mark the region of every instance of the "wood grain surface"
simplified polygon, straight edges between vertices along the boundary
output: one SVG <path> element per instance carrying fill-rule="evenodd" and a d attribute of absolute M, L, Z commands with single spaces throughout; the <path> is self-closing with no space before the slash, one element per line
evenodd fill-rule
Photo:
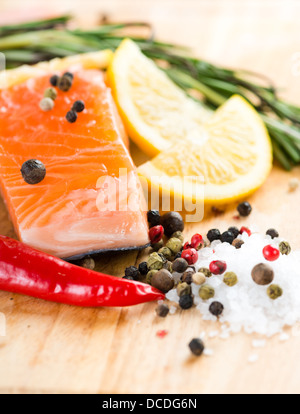
<path fill-rule="evenodd" d="M 300 325 L 287 329 L 290 339 L 283 342 L 278 336 L 268 339 L 265 348 L 255 349 L 251 345 L 254 336 L 242 333 L 233 335 L 226 340 L 208 337 L 206 344 L 213 352 L 213 356 L 192 357 L 188 348 L 188 342 L 203 331 L 215 331 L 219 325 L 203 321 L 197 310 L 179 311 L 165 318 L 155 316 L 155 303 L 120 309 L 83 309 L 46 302 L 28 297 L 0 292 L 0 312 L 6 317 L 6 336 L 0 336 L 0 392 L 5 393 L 186 393 L 300 393 Z M 40 1 L 26 0 L 26 14 L 70 11 L 76 13 L 81 24 L 95 24 L 105 13 L 112 21 L 131 20 L 145 20 L 153 22 L 158 38 L 188 45 L 202 58 L 227 66 L 251 69 L 269 75 L 282 89 L 283 96 L 299 104 L 300 75 L 298 57 L 300 52 L 299 33 L 300 3 L 296 1 L 260 1 L 138 0 L 84 1 L 84 8 L 81 1 L 52 0 L 51 9 L 41 10 Z M 253 214 L 242 222 L 263 231 L 274 226 L 291 244 L 293 248 L 300 248 L 299 221 L 300 190 L 290 193 L 287 184 L 292 177 L 300 177 L 300 168 L 288 173 L 275 166 L 267 181 L 249 200 L 253 207 Z M 98 265 L 99 270 L 121 277 L 125 267 L 140 262 L 143 254 L 129 253 L 103 255 Z M 233 217 L 236 205 L 227 206 L 224 215 L 216 217 L 208 214 L 201 223 L 186 226 L 186 238 L 195 232 L 204 233 L 213 226 L 224 230 L 235 223 Z M 7 10 L 16 10 L 24 17 L 21 0 L 0 0 L 0 21 L 8 18 Z M 0 203 L 0 234 L 15 236 L 3 202 Z M 134 159 L 139 162 L 140 153 L 132 144 L 131 151 Z M 161 329 L 168 329 L 168 335 L 160 339 L 156 334 Z M 247 358 L 254 353 L 260 357 L 256 363 L 250 363 Z"/>

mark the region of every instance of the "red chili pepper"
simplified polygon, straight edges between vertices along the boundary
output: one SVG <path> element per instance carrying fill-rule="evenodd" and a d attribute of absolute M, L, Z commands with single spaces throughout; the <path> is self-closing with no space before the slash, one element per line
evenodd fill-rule
<path fill-rule="evenodd" d="M 79 306 L 88 307 L 111 306 L 128 306 L 164 298 L 164 294 L 158 290 L 147 284 L 130 280 L 107 275 L 74 265 L 58 258 L 36 250 L 20 242 L 0 235 L 0 290 L 23 294 L 50 301 Z"/>

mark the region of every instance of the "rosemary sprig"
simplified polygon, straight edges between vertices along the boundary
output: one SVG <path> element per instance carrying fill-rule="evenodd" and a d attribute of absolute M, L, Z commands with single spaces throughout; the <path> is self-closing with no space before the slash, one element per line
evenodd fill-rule
<path fill-rule="evenodd" d="M 134 39 L 145 55 L 157 62 L 170 78 L 190 96 L 192 89 L 200 94 L 199 102 L 211 109 L 215 109 L 233 94 L 240 94 L 256 108 L 265 124 L 272 140 L 274 158 L 287 170 L 291 170 L 295 165 L 300 164 L 300 108 L 279 98 L 277 90 L 271 81 L 265 76 L 244 70 L 234 70 L 217 66 L 203 60 L 191 56 L 187 48 L 172 44 L 162 42 L 155 40 L 152 26 L 144 22 L 131 22 L 116 24 L 105 24 L 88 30 L 79 28 L 73 29 L 68 26 L 71 16 L 61 16 L 51 19 L 47 19 L 25 23 L 0 27 L 0 51 L 5 54 L 7 67 L 15 67 L 24 63 L 32 64 L 42 60 L 109 48 L 115 50 L 125 36 Z M 144 36 L 127 33 L 134 27 L 146 28 L 148 33 Z"/>

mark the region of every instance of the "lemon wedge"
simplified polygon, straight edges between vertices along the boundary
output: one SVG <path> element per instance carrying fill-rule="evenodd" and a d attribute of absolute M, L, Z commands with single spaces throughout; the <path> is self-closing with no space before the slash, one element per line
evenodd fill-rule
<path fill-rule="evenodd" d="M 139 174 L 146 179 L 147 183 L 158 188 L 164 193 L 169 192 L 175 198 L 183 198 L 189 200 L 195 200 L 210 204 L 222 204 L 231 202 L 246 196 L 253 192 L 261 186 L 267 177 L 272 167 L 272 153 L 271 142 L 264 124 L 257 113 L 251 105 L 239 95 L 235 95 L 225 102 L 204 125 L 200 128 L 202 139 L 198 141 L 195 137 L 179 140 L 170 148 L 162 152 L 151 160 L 141 165 L 138 169 Z"/>
<path fill-rule="evenodd" d="M 108 81 L 130 138 L 141 148 L 143 152 L 152 157 L 169 148 L 178 140 L 189 139 L 193 141 L 200 141 L 204 138 L 201 126 L 210 116 L 211 112 L 190 98 L 178 87 L 169 78 L 155 63 L 144 55 L 133 41 L 129 39 L 124 39 L 116 51 L 108 69 Z"/>

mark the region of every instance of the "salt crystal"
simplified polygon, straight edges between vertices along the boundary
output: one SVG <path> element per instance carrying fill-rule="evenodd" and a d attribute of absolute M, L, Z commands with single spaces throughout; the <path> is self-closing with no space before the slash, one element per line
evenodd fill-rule
<path fill-rule="evenodd" d="M 288 334 L 283 332 L 279 337 L 279 340 L 282 341 L 287 341 L 290 337 Z"/>
<path fill-rule="evenodd" d="M 219 332 L 220 331 L 215 331 L 217 330 L 213 331 L 210 331 L 208 334 L 209 337 L 212 338 L 218 336 Z"/>
<path fill-rule="evenodd" d="M 203 355 L 207 356 L 211 356 L 215 353 L 214 352 L 212 349 L 208 348 L 204 348 L 203 353 Z"/>
<path fill-rule="evenodd" d="M 170 314 L 175 314 L 177 310 L 177 307 L 175 306 L 170 306 L 169 311 Z"/>
<path fill-rule="evenodd" d="M 256 354 L 251 354 L 250 356 L 249 354 L 248 361 L 248 362 L 252 363 L 256 362 L 259 358 L 260 357 Z"/>
<path fill-rule="evenodd" d="M 252 346 L 255 348 L 261 348 L 265 346 L 266 344 L 266 340 L 252 340 Z"/>

